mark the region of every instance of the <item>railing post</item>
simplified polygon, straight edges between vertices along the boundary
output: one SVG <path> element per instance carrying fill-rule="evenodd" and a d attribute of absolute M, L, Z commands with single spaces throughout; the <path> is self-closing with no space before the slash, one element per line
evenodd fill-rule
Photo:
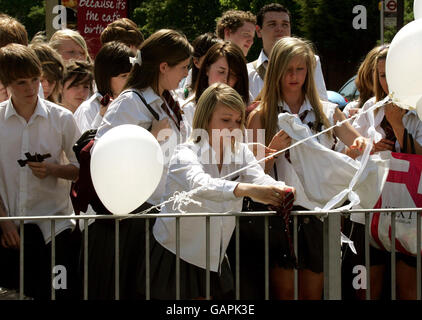
<path fill-rule="evenodd" d="M 326 218 L 325 216 L 323 226 L 324 260 L 324 300 L 341 300 L 341 245 L 340 241 L 341 237 L 340 231 L 341 223 L 341 213 L 330 213 Z"/>

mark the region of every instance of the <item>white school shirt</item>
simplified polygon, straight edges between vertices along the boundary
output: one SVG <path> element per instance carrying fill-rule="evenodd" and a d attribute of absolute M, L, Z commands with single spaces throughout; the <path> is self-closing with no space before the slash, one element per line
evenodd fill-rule
<path fill-rule="evenodd" d="M 100 102 L 103 96 L 98 92 L 94 93 L 89 99 L 83 102 L 77 109 L 74 114 L 75 120 L 81 133 L 83 133 L 91 129 L 98 129 L 102 121 L 102 117 L 100 114 L 101 105 Z"/>
<path fill-rule="evenodd" d="M 22 167 L 18 164 L 17 159 L 26 159 L 25 152 L 44 154 L 50 153 L 51 157 L 43 161 L 64 164 L 69 163 L 79 168 L 78 162 L 72 149 L 80 134 L 79 130 L 70 111 L 51 102 L 38 98 L 36 109 L 28 122 L 16 112 L 10 99 L 0 104 L 0 192 L 9 216 L 48 216 L 73 215 L 74 213 L 69 194 L 70 192 L 71 181 L 51 176 L 41 179 L 34 176 L 29 166 Z M 50 221 L 43 222 L 26 220 L 25 223 L 36 223 L 40 228 L 47 243 L 51 240 L 51 226 Z M 55 227 L 55 234 L 74 226 L 74 222 L 69 220 L 56 220 Z"/>
<path fill-rule="evenodd" d="M 119 125 L 126 124 L 131 124 L 138 125 L 148 130 L 155 119 L 154 117 L 136 93 L 128 91 L 124 91 L 109 106 L 98 129 L 95 140 L 99 139 L 110 129 Z M 172 119 L 168 119 L 172 130 L 172 134 L 167 140 L 159 142 L 163 152 L 164 164 L 163 173 L 160 182 L 155 191 L 147 201 L 149 203 L 155 205 L 160 203 L 161 197 L 164 192 L 168 165 L 176 145 L 186 140 L 186 128 L 182 120 L 180 124 L 180 132 Z M 169 118 L 167 114 L 161 107 L 164 101 L 161 97 L 156 94 L 152 88 L 148 87 L 137 91 L 143 96 L 145 100 L 155 111 L 159 116 L 159 120 Z M 175 116 L 170 109 L 171 114 L 175 119 Z"/>
<path fill-rule="evenodd" d="M 410 110 L 403 116 L 402 121 L 404 126 L 407 130 L 420 145 L 422 145 L 422 122 L 419 118 L 415 110 Z M 363 136 L 368 137 L 369 119 L 367 114 L 362 114 L 361 116 L 355 119 L 353 125 L 358 132 Z M 381 126 L 381 123 L 385 115 L 384 111 L 384 107 L 380 107 L 377 113 L 374 117 L 374 126 L 377 132 L 381 134 L 382 138 L 385 138 L 385 133 Z M 374 105 L 376 101 L 376 97 L 373 97 L 364 104 L 361 113 L 370 108 Z M 396 141 L 395 146 L 395 152 L 401 152 L 400 145 L 398 141 Z"/>
<path fill-rule="evenodd" d="M 308 98 L 305 99 L 297 114 L 295 116 L 300 118 L 300 117 L 304 112 L 308 112 L 306 116 L 302 122 L 307 125 L 311 123 L 315 122 L 316 118 L 315 112 Z M 326 101 L 321 100 L 322 108 L 323 106 L 323 111 L 329 121 L 330 125 L 334 125 L 334 115 L 337 105 L 333 103 Z M 327 148 L 331 149 L 335 143 L 335 142 L 331 135 L 324 134 L 317 137 L 317 140 Z M 284 111 L 288 113 L 292 114 L 291 110 L 287 103 L 280 101 L 279 104 L 279 108 L 280 112 Z M 314 134 L 319 133 L 310 128 L 310 129 Z M 323 125 L 321 129 L 322 130 L 327 129 Z"/>
<path fill-rule="evenodd" d="M 242 208 L 242 198 L 236 198 L 233 192 L 239 182 L 252 183 L 260 185 L 276 185 L 280 187 L 286 186 L 283 182 L 278 182 L 266 175 L 260 165 L 256 164 L 251 168 L 225 180 L 221 178 L 251 163 L 256 160 L 253 154 L 248 148 L 246 144 L 240 143 L 236 144 L 236 154 L 229 152 L 228 160 L 224 162 L 219 173 L 216 162 L 209 164 L 210 154 L 215 160 L 215 152 L 210 146 L 208 140 L 204 138 L 203 142 L 195 143 L 190 141 L 177 146 L 170 163 L 165 193 L 162 200 L 166 200 L 177 191 L 189 191 L 199 186 L 205 186 L 205 188 L 192 196 L 193 200 L 201 202 L 201 205 L 190 203 L 181 207 L 182 211 L 191 213 L 208 212 L 222 213 L 231 211 L 240 212 Z M 202 217 L 180 218 L 180 258 L 189 263 L 205 269 L 206 265 L 206 218 Z M 218 272 L 235 226 L 235 216 L 230 216 L 210 217 L 210 271 Z M 164 247 L 175 254 L 176 250 L 175 229 L 176 222 L 175 218 L 157 218 L 153 228 L 153 234 L 156 240 Z M 165 205 L 161 213 L 173 213 L 178 211 L 173 208 L 173 203 Z"/>
<path fill-rule="evenodd" d="M 261 78 L 256 70 L 253 65 L 253 61 L 247 64 L 247 68 L 249 81 L 249 87 L 250 95 L 252 98 L 251 102 L 256 98 L 262 89 L 264 84 L 264 79 Z M 315 55 L 316 61 L 316 66 L 314 74 L 314 78 L 318 93 L 321 100 L 328 101 L 327 91 L 322 71 L 321 64 L 319 56 Z M 266 69 L 269 59 L 266 55 L 262 49 L 257 61 L 257 70 L 263 63 Z"/>

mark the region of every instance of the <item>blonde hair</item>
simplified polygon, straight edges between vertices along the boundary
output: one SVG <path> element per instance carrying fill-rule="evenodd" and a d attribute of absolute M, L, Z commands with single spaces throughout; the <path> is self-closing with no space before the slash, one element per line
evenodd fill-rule
<path fill-rule="evenodd" d="M 359 91 L 358 107 L 361 108 L 366 101 L 371 98 L 374 94 L 374 81 L 373 74 L 374 62 L 379 51 L 382 46 L 377 46 L 370 50 L 360 65 L 357 74 L 355 81 L 356 86 Z"/>
<path fill-rule="evenodd" d="M 65 71 L 66 71 L 64 63 L 61 56 L 52 48 L 48 44 L 44 43 L 33 43 L 28 46 L 35 52 L 41 63 L 42 69 L 42 77 L 51 82 L 55 82 L 55 86 L 50 96 L 44 98 L 55 103 L 58 103 L 64 76 Z"/>
<path fill-rule="evenodd" d="M 302 89 L 304 94 L 308 99 L 316 115 L 316 121 L 313 128 L 317 128 L 321 124 L 326 127 L 330 126 L 329 122 L 323 111 L 322 104 L 320 100 L 314 80 L 314 71 L 316 64 L 316 59 L 311 44 L 305 40 L 293 37 L 284 37 L 276 42 L 271 52 L 268 66 L 264 81 L 264 85 L 260 95 L 262 114 L 261 119 L 263 127 L 266 131 L 266 144 L 268 145 L 277 131 L 278 107 L 279 103 L 285 100 L 283 95 L 282 86 L 282 80 L 287 72 L 288 66 L 291 60 L 297 56 L 302 57 L 305 61 L 307 69 L 307 75 Z"/>
<path fill-rule="evenodd" d="M 241 115 L 241 122 L 240 129 L 243 131 L 245 127 L 245 106 L 242 98 L 237 91 L 226 84 L 220 83 L 214 83 L 205 90 L 198 101 L 195 112 L 192 126 L 193 130 L 198 129 L 208 130 L 209 123 L 218 103 L 222 104 L 240 113 Z M 198 137 L 191 136 L 191 140 L 198 142 Z"/>
<path fill-rule="evenodd" d="M 381 60 L 386 60 L 389 46 L 389 44 L 382 45 L 379 49 L 375 58 L 373 69 L 373 74 L 374 92 L 376 99 L 377 102 L 381 100 L 386 97 L 388 93 L 385 93 L 379 81 L 378 62 Z"/>
<path fill-rule="evenodd" d="M 59 30 L 54 33 L 51 38 L 49 43 L 52 48 L 58 51 L 58 50 L 61 45 L 61 41 L 64 40 L 68 40 L 68 39 L 72 40 L 80 46 L 83 50 L 85 54 L 87 62 L 92 63 L 92 60 L 89 54 L 87 46 L 85 39 L 81 36 L 79 32 L 74 30 L 68 29 L 62 29 L 64 30 Z"/>

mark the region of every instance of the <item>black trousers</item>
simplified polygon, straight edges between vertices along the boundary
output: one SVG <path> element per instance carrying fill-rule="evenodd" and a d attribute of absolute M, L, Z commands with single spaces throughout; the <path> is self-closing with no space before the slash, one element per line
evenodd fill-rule
<path fill-rule="evenodd" d="M 55 267 L 52 271 L 51 264 L 51 242 L 46 245 L 41 231 L 36 224 L 24 224 L 24 292 L 25 296 L 40 300 L 46 300 L 51 298 L 52 272 L 55 271 L 53 280 L 56 290 L 56 299 L 73 299 L 78 298 L 78 269 L 80 234 L 78 230 L 73 231 L 69 229 L 62 232 L 55 237 Z M 5 248 L 0 246 L 0 286 L 5 288 L 19 290 L 19 266 L 20 261 L 19 254 L 19 249 L 15 249 Z"/>

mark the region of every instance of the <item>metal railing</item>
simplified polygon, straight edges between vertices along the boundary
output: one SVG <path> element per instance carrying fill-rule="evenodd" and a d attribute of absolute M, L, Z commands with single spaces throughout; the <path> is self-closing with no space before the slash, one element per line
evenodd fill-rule
<path fill-rule="evenodd" d="M 264 254 L 265 260 L 265 300 L 270 298 L 269 271 L 269 217 L 276 213 L 272 211 L 267 212 L 217 213 L 156 214 L 119 216 L 105 215 L 58 216 L 22 217 L 0 217 L 0 221 L 9 220 L 19 221 L 20 230 L 19 299 L 24 299 L 24 229 L 24 220 L 49 220 L 51 224 L 51 266 L 53 271 L 55 264 L 55 221 L 64 219 L 83 220 L 84 227 L 83 249 L 83 299 L 88 300 L 88 246 L 89 236 L 88 219 L 110 219 L 115 221 L 115 299 L 120 300 L 119 257 L 119 227 L 121 219 L 146 219 L 145 227 L 146 295 L 147 300 L 151 299 L 150 290 L 150 226 L 149 219 L 154 218 L 174 217 L 176 221 L 176 287 L 175 298 L 180 300 L 180 218 L 199 217 L 206 217 L 206 298 L 210 300 L 210 218 L 218 216 L 234 216 L 236 220 L 236 226 L 234 231 L 236 264 L 233 269 L 235 281 L 235 299 L 240 299 L 241 284 L 239 280 L 240 269 L 239 256 L 240 240 L 239 217 L 256 217 L 260 216 L 264 218 L 265 238 Z M 317 216 L 323 220 L 324 258 L 324 300 L 341 300 L 342 296 L 341 283 L 341 216 L 356 213 L 365 213 L 365 266 L 367 271 L 366 284 L 366 299 L 370 300 L 370 257 L 369 253 L 370 241 L 369 225 L 370 221 L 370 213 L 391 213 L 391 299 L 396 300 L 396 249 L 395 245 L 396 229 L 396 222 L 395 217 L 397 213 L 410 212 L 417 212 L 417 254 L 416 258 L 417 290 L 417 300 L 421 300 L 421 216 L 422 208 L 385 209 L 334 211 L 292 211 L 293 223 L 293 245 L 296 256 L 298 252 L 298 238 L 297 229 L 299 216 Z M 294 299 L 298 299 L 298 270 L 294 268 Z M 55 290 L 52 285 L 51 299 L 56 300 Z M 54 275 L 51 271 L 51 279 L 53 284 Z"/>

